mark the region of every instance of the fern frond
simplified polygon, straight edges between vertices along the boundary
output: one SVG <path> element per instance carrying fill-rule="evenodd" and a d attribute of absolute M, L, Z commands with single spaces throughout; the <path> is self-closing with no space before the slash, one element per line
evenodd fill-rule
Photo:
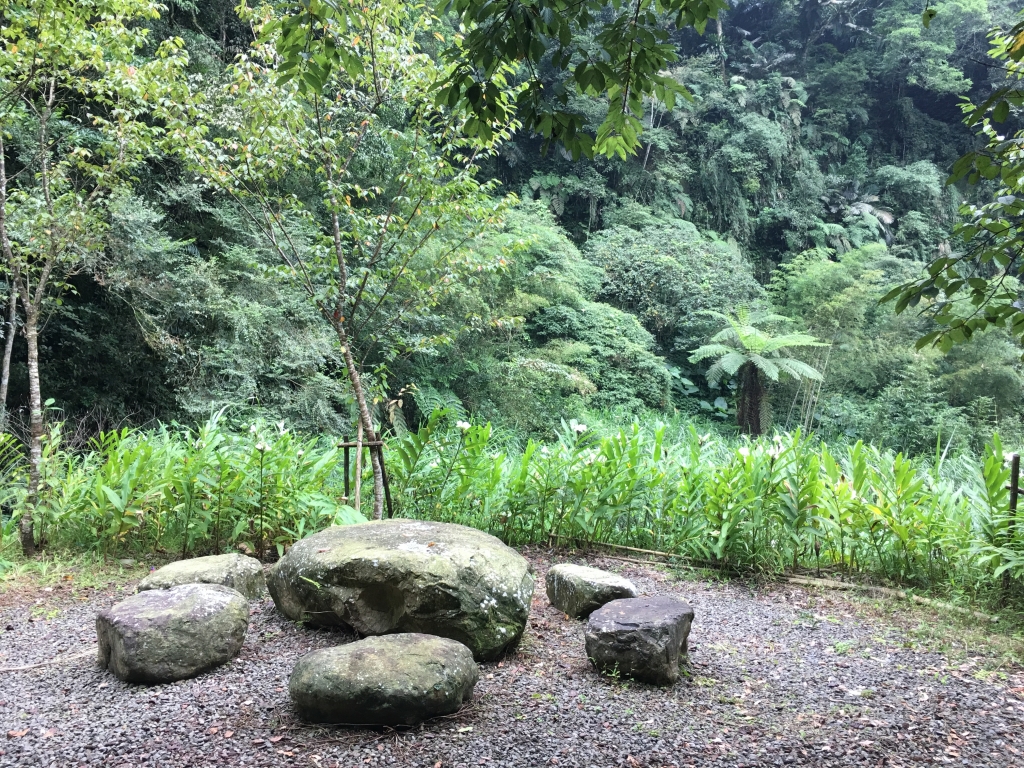
<path fill-rule="evenodd" d="M 718 385 L 725 374 L 720 362 L 716 361 L 708 370 L 705 375 L 707 382 L 712 386 Z"/>
<path fill-rule="evenodd" d="M 821 342 L 815 337 L 807 334 L 799 333 L 780 335 L 769 340 L 762 350 L 762 354 L 766 354 L 790 347 L 803 347 L 826 346 L 828 345 Z"/>
<path fill-rule="evenodd" d="M 798 380 L 807 379 L 818 381 L 822 380 L 822 375 L 819 371 L 808 364 L 792 358 L 778 358 L 774 360 L 781 371 Z"/>
<path fill-rule="evenodd" d="M 722 344 L 708 344 L 700 347 L 690 355 L 689 360 L 692 363 L 698 363 L 711 357 L 720 357 L 736 350 Z"/>
<path fill-rule="evenodd" d="M 724 372 L 730 376 L 735 375 L 738 371 L 748 360 L 747 356 L 737 351 L 731 351 L 719 359 L 716 364 L 720 366 Z"/>
<path fill-rule="evenodd" d="M 715 334 L 710 338 L 710 342 L 715 343 L 730 342 L 737 343 L 741 343 L 740 335 L 735 325 L 730 324 Z"/>
<path fill-rule="evenodd" d="M 749 356 L 749 361 L 766 376 L 773 381 L 778 381 L 779 373 L 779 368 L 776 364 L 777 361 L 770 360 L 760 355 L 753 354 Z"/>

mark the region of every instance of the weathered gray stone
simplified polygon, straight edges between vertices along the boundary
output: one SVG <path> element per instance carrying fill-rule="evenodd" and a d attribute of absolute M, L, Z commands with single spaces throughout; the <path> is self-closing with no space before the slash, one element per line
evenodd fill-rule
<path fill-rule="evenodd" d="M 678 681 L 680 654 L 686 652 L 688 635 L 694 614 L 693 608 L 675 597 L 659 596 L 654 597 L 619 599 L 610 602 L 590 615 L 585 634 L 586 654 L 600 671 L 615 673 L 658 685 L 668 685 Z"/>
<path fill-rule="evenodd" d="M 430 717 L 456 712 L 471 696 L 479 674 L 472 652 L 464 645 L 453 640 L 423 634 L 407 633 L 368 638 L 349 644 L 316 651 L 300 658 L 293 669 L 289 684 L 290 696 L 300 717 L 310 722 L 387 725 L 413 724 Z"/>
<path fill-rule="evenodd" d="M 219 585 L 187 584 L 163 590 L 147 590 L 99 613 L 96 620 L 99 648 L 99 663 L 123 681 L 135 683 L 164 683 L 196 676 L 230 660 L 241 648 L 248 625 L 249 604 L 237 590 Z"/>
<path fill-rule="evenodd" d="M 638 596 L 636 587 L 628 580 L 618 575 L 592 567 L 570 564 L 558 564 L 549 569 L 546 576 L 546 593 L 552 605 L 572 617 L 587 617 L 595 610 L 612 600 Z"/>
<path fill-rule="evenodd" d="M 457 640 L 470 648 L 477 660 L 495 659 L 519 640 L 525 627 L 535 583 L 526 559 L 491 535 L 464 526 L 409 520 L 388 520 L 327 529 L 296 543 L 270 571 L 267 585 L 279 610 L 290 618 L 319 626 L 345 625 L 363 636 L 403 632 L 419 632 Z"/>
<path fill-rule="evenodd" d="M 166 589 L 184 584 L 197 583 L 217 584 L 233 588 L 250 600 L 261 597 L 266 592 L 266 581 L 261 563 L 257 559 L 238 554 L 224 554 L 189 559 L 173 562 L 155 571 L 141 581 L 138 586 L 138 592 L 155 589 Z"/>

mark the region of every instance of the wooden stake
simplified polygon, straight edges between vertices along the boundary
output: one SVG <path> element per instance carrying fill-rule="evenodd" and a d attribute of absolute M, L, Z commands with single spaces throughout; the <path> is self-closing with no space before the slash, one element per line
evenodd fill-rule
<path fill-rule="evenodd" d="M 394 512 L 388 475 L 386 469 L 383 452 L 382 443 L 376 447 L 376 448 L 381 471 L 386 503 L 387 513 L 389 519 L 394 517 Z"/>
<path fill-rule="evenodd" d="M 360 512 L 361 492 L 362 454 L 363 426 L 361 419 L 357 427 L 355 466 L 354 495 L 354 504 L 352 505 L 357 512 Z"/>
<path fill-rule="evenodd" d="M 344 490 L 346 503 L 348 503 L 350 495 L 350 446 L 348 442 L 348 437 L 347 434 L 344 438 Z"/>

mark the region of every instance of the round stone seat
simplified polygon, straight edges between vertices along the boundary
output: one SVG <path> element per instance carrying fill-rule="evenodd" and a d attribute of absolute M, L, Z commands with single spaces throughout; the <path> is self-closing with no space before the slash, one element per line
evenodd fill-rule
<path fill-rule="evenodd" d="M 296 543 L 269 572 L 268 587 L 277 607 L 286 617 L 315 626 L 345 626 L 364 636 L 404 632 L 429 634 L 453 639 L 469 647 L 477 660 L 494 660 L 517 643 L 524 631 L 535 583 L 526 559 L 489 534 L 464 526 L 413 520 L 386 520 L 325 529 Z"/>
<path fill-rule="evenodd" d="M 186 559 L 171 563 L 155 571 L 141 581 L 138 586 L 138 592 L 155 589 L 165 589 L 186 584 L 196 583 L 217 584 L 235 589 L 251 601 L 260 597 L 266 592 L 266 581 L 261 563 L 254 558 L 233 553 Z"/>
<path fill-rule="evenodd" d="M 465 645 L 449 639 L 414 633 L 405 633 L 368 638 L 348 644 L 316 651 L 301 657 L 295 665 L 289 681 L 289 692 L 296 711 L 303 720 L 320 723 L 376 725 L 410 725 L 431 717 L 455 713 L 470 697 L 480 674 L 471 652 Z"/>
<path fill-rule="evenodd" d="M 657 685 L 670 685 L 679 679 L 680 654 L 686 652 L 687 640 L 694 614 L 693 608 L 681 600 L 667 596 L 615 599 L 591 614 L 585 631 L 585 644 L 588 657 L 600 671 L 614 673 Z"/>
<path fill-rule="evenodd" d="M 559 564 L 551 567 L 546 574 L 546 593 L 552 605 L 572 617 L 587 617 L 595 610 L 612 600 L 638 596 L 636 588 L 630 581 L 619 575 L 592 567 L 570 564 Z"/>
<path fill-rule="evenodd" d="M 98 614 L 96 621 L 99 647 L 99 663 L 125 682 L 157 684 L 189 678 L 210 670 L 232 659 L 241 648 L 248 627 L 249 604 L 242 594 L 228 587 L 206 584 L 188 584 L 166 589 L 149 590 L 141 592 Z"/>

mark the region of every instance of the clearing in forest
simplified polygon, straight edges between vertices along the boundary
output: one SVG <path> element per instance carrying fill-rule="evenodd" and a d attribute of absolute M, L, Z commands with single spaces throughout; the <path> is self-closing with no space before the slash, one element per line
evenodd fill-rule
<path fill-rule="evenodd" d="M 353 640 L 347 633 L 307 629 L 280 616 L 269 597 L 255 604 L 245 645 L 236 659 L 206 675 L 166 686 L 125 685 L 95 664 L 95 613 L 133 592 L 140 571 L 85 587 L 79 574 L 12 580 L 0 598 L 0 766 L 363 766 L 686 766 L 919 766 L 923 765 L 1024 766 L 1024 672 L 1019 664 L 1020 642 L 974 622 L 899 603 L 884 603 L 778 585 L 763 587 L 704 579 L 645 565 L 591 557 L 588 563 L 622 572 L 645 594 L 670 594 L 685 599 L 696 608 L 686 675 L 667 690 L 596 674 L 584 655 L 582 623 L 557 612 L 538 588 L 524 641 L 513 656 L 483 665 L 473 702 L 457 714 L 408 729 L 331 728 L 301 724 L 292 713 L 286 683 L 294 661 L 309 651 Z M 548 565 L 575 558 L 527 552 L 541 585 Z"/>

